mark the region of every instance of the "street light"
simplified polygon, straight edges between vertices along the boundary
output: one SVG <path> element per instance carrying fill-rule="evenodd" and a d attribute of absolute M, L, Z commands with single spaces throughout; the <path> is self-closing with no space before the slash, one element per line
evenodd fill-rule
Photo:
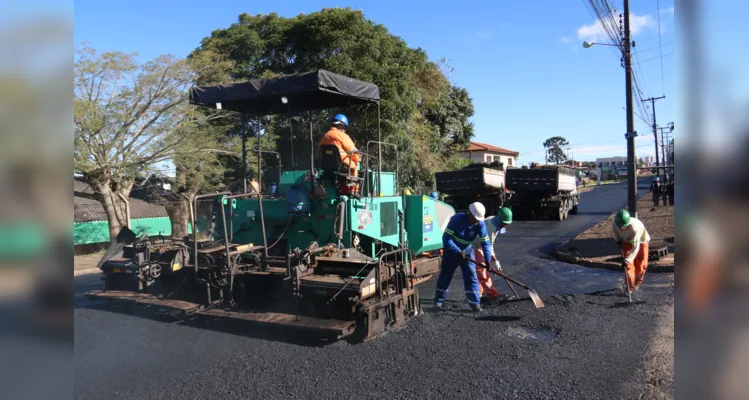
<path fill-rule="evenodd" d="M 627 129 L 625 135 L 627 142 L 628 190 L 628 208 L 631 215 L 637 218 L 637 184 L 635 163 L 636 158 L 635 149 L 635 138 L 637 134 L 634 128 L 634 118 L 632 88 L 632 77 L 631 48 L 636 45 L 631 39 L 629 7 L 629 0 L 624 0 L 623 25 L 623 34 L 621 45 L 601 43 L 597 43 L 585 41 L 582 46 L 587 49 L 595 45 L 601 45 L 619 47 L 622 53 L 622 60 L 625 71 L 626 116 Z"/>
<path fill-rule="evenodd" d="M 619 47 L 618 45 L 612 44 L 601 43 L 585 41 L 584 43 L 583 41 L 583 47 L 585 48 L 589 48 L 593 46 L 594 45 L 599 45 L 608 46 Z"/>

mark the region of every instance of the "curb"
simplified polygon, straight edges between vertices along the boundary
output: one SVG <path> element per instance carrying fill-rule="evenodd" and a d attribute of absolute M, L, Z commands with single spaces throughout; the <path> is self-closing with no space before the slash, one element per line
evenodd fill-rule
<path fill-rule="evenodd" d="M 98 268 L 87 268 L 89 269 L 84 269 L 74 270 L 74 276 L 85 275 L 92 274 L 101 273 L 101 270 Z"/>

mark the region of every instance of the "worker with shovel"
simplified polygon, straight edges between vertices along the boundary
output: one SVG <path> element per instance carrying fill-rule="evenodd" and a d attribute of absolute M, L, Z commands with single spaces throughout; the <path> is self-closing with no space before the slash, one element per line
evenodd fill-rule
<path fill-rule="evenodd" d="M 480 264 L 487 264 L 483 256 L 479 250 L 481 246 L 480 238 L 476 238 L 469 249 L 471 257 L 477 261 L 476 270 L 480 286 L 480 294 L 490 300 L 495 300 L 507 297 L 500 294 L 496 287 L 494 287 L 488 270 Z M 486 225 L 488 233 L 495 257 L 492 267 L 498 271 L 502 271 L 500 263 L 496 258 L 497 251 L 495 245 L 497 236 L 506 232 L 506 226 L 512 223 L 512 211 L 506 207 L 502 207 L 497 215 L 492 217 L 488 217 Z"/>
<path fill-rule="evenodd" d="M 613 232 L 614 240 L 618 242 L 620 246 L 623 259 L 623 265 L 626 275 L 626 285 L 629 294 L 636 292 L 643 281 L 645 273 L 647 269 L 650 237 L 643 223 L 636 218 L 631 217 L 627 210 L 621 210 L 616 215 L 613 222 Z"/>
<path fill-rule="evenodd" d="M 448 293 L 449 286 L 453 275 L 459 265 L 462 272 L 466 297 L 472 310 L 477 312 L 481 310 L 480 301 L 481 290 L 476 272 L 476 264 L 468 259 L 467 249 L 472 249 L 471 244 L 478 236 L 482 249 L 484 258 L 493 262 L 495 261 L 490 240 L 485 223 L 485 207 L 479 202 L 474 202 L 469 207 L 469 212 L 454 215 L 449 221 L 442 238 L 444 251 L 435 294 L 435 308 L 441 310 Z"/>

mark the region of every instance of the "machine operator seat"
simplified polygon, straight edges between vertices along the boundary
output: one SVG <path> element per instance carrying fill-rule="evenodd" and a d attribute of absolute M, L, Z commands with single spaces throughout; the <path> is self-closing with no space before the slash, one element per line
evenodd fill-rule
<path fill-rule="evenodd" d="M 355 176 L 349 174 L 350 167 L 343 164 L 338 147 L 334 145 L 321 145 L 320 148 L 319 160 L 322 173 L 321 180 L 329 182 L 347 188 L 358 185 L 363 180 L 359 177 Z M 357 193 L 347 193 L 354 196 Z"/>

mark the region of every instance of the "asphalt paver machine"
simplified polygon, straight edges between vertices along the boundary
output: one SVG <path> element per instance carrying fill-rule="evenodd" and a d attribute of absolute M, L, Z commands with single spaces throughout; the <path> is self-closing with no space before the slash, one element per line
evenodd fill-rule
<path fill-rule="evenodd" d="M 348 166 L 342 165 L 339 152 L 315 146 L 311 117 L 315 110 L 371 104 L 377 107 L 379 132 L 379 88 L 373 84 L 321 70 L 313 72 L 207 87 L 194 87 L 190 94 L 191 104 L 241 113 L 248 118 L 274 114 L 309 113 L 310 169 L 279 172 L 279 183 L 267 192 L 243 189 L 243 193 L 214 193 L 197 195 L 192 204 L 191 235 L 183 240 L 138 237 L 125 229 L 100 264 L 106 289 L 89 292 L 88 298 L 131 302 L 175 309 L 186 313 L 234 319 L 313 330 L 338 338 L 347 336 L 364 341 L 401 326 L 421 312 L 418 286 L 440 270 L 441 237 L 454 208 L 424 195 L 400 195 L 397 162 L 393 171 L 383 171 L 382 149 L 395 146 L 380 140 L 367 142 L 361 152 L 363 165 L 357 176 L 350 176 Z M 207 201 L 211 206 L 209 222 L 195 218 L 196 210 Z M 262 157 L 258 157 L 258 171 L 262 171 Z"/>

